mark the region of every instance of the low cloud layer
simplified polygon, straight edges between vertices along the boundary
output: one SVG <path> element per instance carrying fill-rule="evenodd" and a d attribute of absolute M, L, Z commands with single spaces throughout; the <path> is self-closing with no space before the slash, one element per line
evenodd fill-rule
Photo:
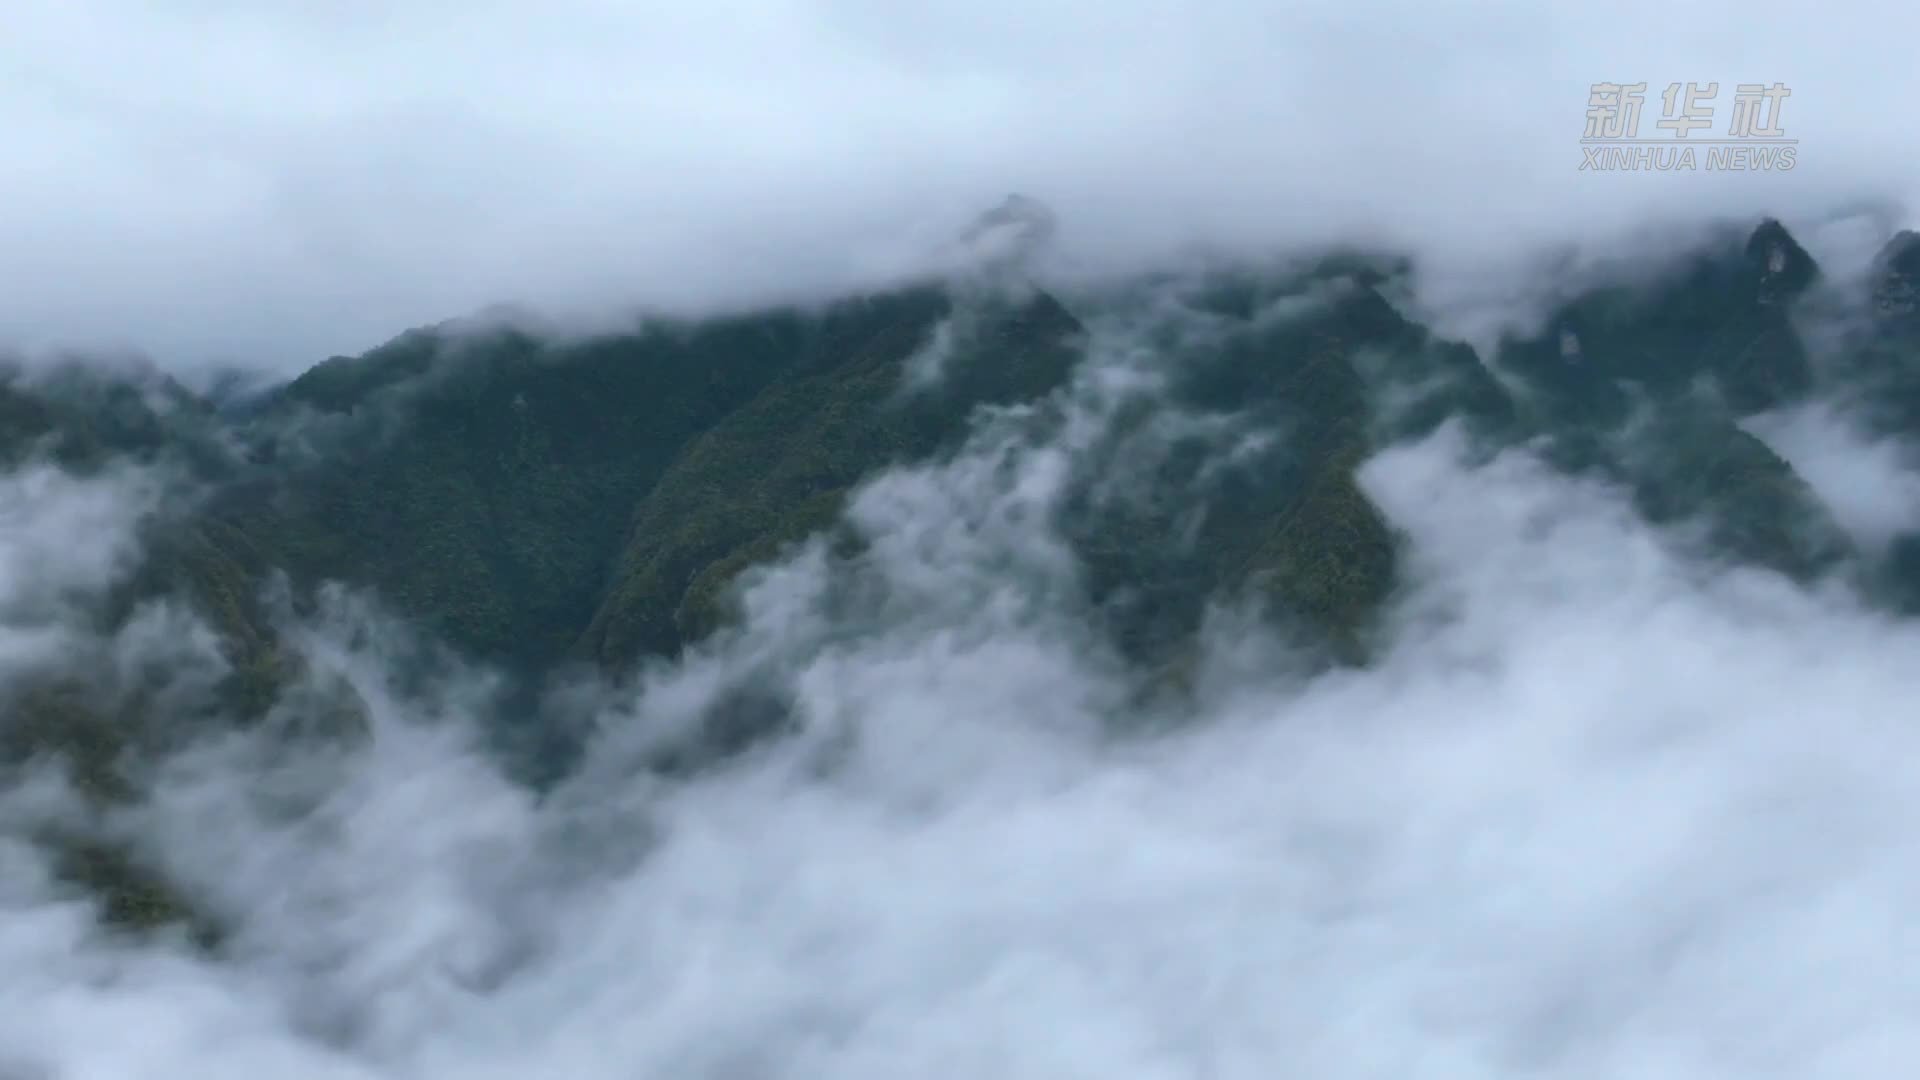
<path fill-rule="evenodd" d="M 1443 301 L 1499 304 L 1515 286 L 1518 254 L 1676 217 L 1773 212 L 1804 223 L 1871 202 L 1896 219 L 1913 186 L 1914 135 L 1897 111 L 1916 95 L 1909 52 L 1920 15 L 1893 3 L 1830 9 L 1783 3 L 1620 4 L 1548 9 L 1535 4 L 1130 4 L 1093 11 L 1073 3 L 722 2 L 625 8 L 591 2 L 284 5 L 25 0 L 8 9 L 0 36 L 0 282 L 0 341 L 19 348 L 133 346 L 180 370 L 221 362 L 289 371 L 494 302 L 523 302 L 561 313 L 731 306 L 885 280 L 920 264 L 971 216 L 1015 189 L 1048 201 L 1060 214 L 1063 265 L 1082 271 L 1128 266 L 1194 241 L 1253 250 L 1290 242 L 1380 238 L 1441 258 Z M 1581 173 L 1588 86 L 1603 79 L 1650 83 L 1642 134 L 1651 136 L 1668 81 L 1719 81 L 1715 130 L 1728 121 L 1734 83 L 1780 81 L 1792 89 L 1780 122 L 1802 144 L 1791 173 Z"/>
<path fill-rule="evenodd" d="M 1409 587 L 1393 610 L 1394 642 L 1374 669 L 1302 678 L 1279 644 L 1222 621 L 1191 709 L 1146 716 L 1077 604 L 1079 567 L 1049 525 L 1071 466 L 1153 374 L 1131 330 L 1097 322 L 1092 351 L 1049 435 L 1015 412 L 989 418 L 956 460 L 876 477 L 848 514 L 874 543 L 851 565 L 813 547 L 755 577 L 745 628 L 630 688 L 598 688 L 590 766 L 544 799 L 509 781 L 479 747 L 489 680 L 474 672 L 423 684 L 394 676 L 408 633 L 344 599 L 290 628 L 291 640 L 352 680 L 369 707 L 370 740 L 304 749 L 242 733 L 175 756 L 120 828 L 232 927 L 219 961 L 174 944 L 102 941 L 11 831 L 0 842 L 0 1075 L 26 1077 L 470 1078 L 499 1076 L 977 1077 L 1872 1077 L 1897 1075 L 1920 1049 L 1905 940 L 1919 889 L 1917 735 L 1898 706 L 1920 693 L 1920 631 L 1820 586 L 1802 590 L 1771 574 L 1696 565 L 1634 515 L 1625 492 L 1569 481 L 1518 450 L 1477 466 L 1452 428 L 1367 464 L 1362 483 L 1408 540 Z M 799 730 L 719 769 L 681 781 L 645 774 L 636 764 L 730 678 L 767 670 L 796 690 Z M 63 482 L 38 520 L 52 531 L 90 522 L 113 488 Z M 49 776 L 0 796 L 0 822 L 12 826 L 54 802 Z M 57 544 L 0 528 L 0 570 L 54 558 Z M 115 561 L 110 545 L 74 551 L 82 578 Z M 1 602 L 26 593 L 27 576 L 0 573 Z"/>
<path fill-rule="evenodd" d="M 1896 539 L 1920 526 L 1920 476 L 1913 470 L 1914 450 L 1906 440 L 1872 436 L 1844 412 L 1826 404 L 1814 403 L 1757 419 L 1750 427 L 1805 478 L 1839 522 L 1868 551 L 1882 551 Z"/>

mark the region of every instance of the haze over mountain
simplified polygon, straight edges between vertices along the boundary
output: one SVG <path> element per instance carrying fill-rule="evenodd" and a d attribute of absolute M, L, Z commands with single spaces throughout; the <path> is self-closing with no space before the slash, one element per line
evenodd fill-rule
<path fill-rule="evenodd" d="M 1920 234 L 1904 230 L 1910 135 L 1890 119 L 1914 14 L 1750 6 L 1209 8 L 725 3 L 692 8 L 143 5 L 25 4 L 0 43 L 15 164 L 0 180 L 0 870 L 0 1078 L 905 1077 L 1905 1077 L 1920 1054 L 1909 914 L 1920 895 L 1913 701 L 1920 674 Z M 1802 163 L 1790 172 L 1581 174 L 1578 141 L 1589 83 L 1615 77 L 1785 81 Z"/>
<path fill-rule="evenodd" d="M 281 5 L 268 10 L 222 0 L 159 6 L 128 0 L 21 0 L 0 36 L 0 125 L 11 145 L 0 169 L 0 340 L 42 348 L 110 346 L 153 353 L 171 370 L 267 365 L 290 377 L 326 355 L 363 352 L 404 328 L 511 301 L 593 325 L 640 308 L 701 315 L 879 286 L 925 264 L 981 209 L 1017 189 L 1061 212 L 1060 259 L 1076 272 L 1140 271 L 1195 243 L 1257 256 L 1288 246 L 1359 240 L 1428 257 L 1437 299 L 1505 310 L 1540 277 L 1532 257 L 1565 242 L 1618 245 L 1620 232 L 1665 233 L 1709 218 L 1778 215 L 1806 242 L 1836 207 L 1870 203 L 1885 212 L 1861 258 L 1908 218 L 1916 137 L 1897 111 L 1920 90 L 1907 55 L 1920 20 L 1907 4 L 1851 4 L 1841 12 L 1771 0 L 1670 5 L 1643 0 L 1546 10 L 1528 0 L 1462 4 L 1310 2 L 1115 5 L 1093 19 L 1079 2 L 752 0 L 624 7 L 594 1 Z M 1791 172 L 1598 175 L 1578 169 L 1591 83 L 1648 80 L 1643 134 L 1653 135 L 1667 81 L 1717 82 L 1715 131 L 1725 130 L 1740 82 L 1789 86 L 1780 124 L 1803 144 Z"/>
<path fill-rule="evenodd" d="M 1434 335 L 1397 308 L 1410 263 L 1352 251 L 1186 270 L 1057 296 L 1031 282 L 1021 244 L 976 245 L 971 271 L 817 306 L 558 338 L 507 312 L 416 331 L 273 388 L 202 397 L 151 368 L 75 363 L 16 368 L 0 390 L 10 474 L 5 669 L 13 1013 L 0 1030 L 22 1068 L 140 1073 L 142 1047 L 169 1046 L 156 1065 L 433 1076 L 451 1069 L 660 1069 L 706 1075 L 1079 1067 L 1263 1070 L 1277 1063 L 1419 1062 L 1462 1033 L 1477 1069 L 1586 1069 L 1594 1062 L 1747 1062 L 1735 1018 L 1826 1000 L 1786 972 L 1817 957 L 1867 973 L 1860 1010 L 1895 985 L 1871 913 L 1852 939 L 1824 941 L 1822 905 L 1885 902 L 1915 880 L 1889 830 L 1915 789 L 1892 750 L 1920 586 L 1920 531 L 1907 443 L 1920 411 L 1913 236 L 1892 237 L 1863 279 L 1834 282 L 1778 222 L 1727 228 L 1693 254 L 1573 298 L 1490 354 Z M 1875 1061 L 1904 1025 L 1851 1009 L 1767 1057 L 1781 1068 Z M 1652 999 L 1676 1022 L 1711 998 L 1675 1048 L 1620 1029 L 1613 1010 Z M 1485 985 L 1485 1012 L 1429 1016 L 1453 964 Z M 1045 238 L 1048 210 L 1016 196 L 975 229 Z M 1645 818 L 1580 869 L 1562 862 L 1629 806 Z M 1586 913 L 1566 890 L 1622 893 L 1621 907 Z M 1050 998 L 1047 1026 L 1021 1030 L 1027 994 Z M 1347 1008 L 1385 1010 L 1367 1030 L 1342 1035 Z M 1124 1023 L 1098 999 L 1149 992 Z M 1551 892 L 1531 914 L 1502 898 L 1513 888 Z M 1766 955 L 1738 925 L 1778 919 Z M 502 1043 L 506 1017 L 544 1020 Z"/>

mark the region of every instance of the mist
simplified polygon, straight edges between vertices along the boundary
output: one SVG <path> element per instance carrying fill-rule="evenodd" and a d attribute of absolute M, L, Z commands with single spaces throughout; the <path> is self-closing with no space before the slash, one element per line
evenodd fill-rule
<path fill-rule="evenodd" d="M 705 312 L 882 286 L 929 268 L 970 219 L 1015 190 L 1049 203 L 1061 218 L 1056 274 L 1118 274 L 1194 248 L 1245 254 L 1323 243 L 1388 245 L 1425 259 L 1431 304 L 1473 331 L 1544 285 L 1537 255 L 1574 246 L 1643 251 L 1669 241 L 1674 223 L 1776 214 L 1800 235 L 1838 216 L 1872 213 L 1879 238 L 1905 221 L 1915 137 L 1895 112 L 1916 90 L 1908 54 L 1918 18 L 1908 5 L 1622 4 L 1545 11 L 1532 4 L 1215 4 L 1203 11 L 1154 1 L 1092 11 L 1072 3 L 896 5 L 860 0 L 618 7 L 589 2 L 284 5 L 28 0 L 9 9 L 0 38 L 0 122 L 9 146 L 0 169 L 0 344 L 25 351 L 139 349 L 174 371 L 231 366 L 292 374 L 335 353 L 359 353 L 405 329 L 508 302 L 587 322 L 642 311 Z M 1668 81 L 1719 82 L 1714 123 L 1724 128 L 1736 82 L 1785 83 L 1782 127 L 1802 142 L 1791 172 L 1596 173 L 1579 169 L 1589 86 L 1604 81 L 1648 81 L 1647 134 Z"/>
<path fill-rule="evenodd" d="M 1158 396 L 1159 358 L 1137 314 L 1096 322 L 1074 382 L 1045 403 L 983 412 L 957 455 L 873 477 L 845 515 L 867 544 L 854 556 L 811 542 L 749 575 L 741 625 L 630 682 L 584 686 L 540 708 L 586 714 L 594 733 L 585 766 L 545 792 L 515 782 L 481 730 L 500 686 L 493 673 L 453 663 L 422 680 L 399 669 L 429 643 L 370 598 L 332 590 L 317 610 L 280 615 L 313 680 L 344 679 L 364 706 L 365 730 L 351 739 L 289 740 L 305 698 L 291 694 L 263 726 L 195 739 L 141 771 L 141 796 L 102 821 L 224 925 L 221 947 L 103 933 L 31 839 L 30 823 L 78 812 L 70 782 L 48 761 L 19 766 L 1 796 L 0 1075 L 23 1077 L 258 1076 L 353 1078 L 512 1076 L 889 1077 L 1894 1076 L 1916 1052 L 1909 911 L 1920 896 L 1920 853 L 1904 824 L 1920 806 L 1910 760 L 1920 741 L 1899 705 L 1920 691 L 1915 624 L 1867 609 L 1838 579 L 1798 585 L 1770 572 L 1706 563 L 1636 514 L 1626 493 L 1554 472 L 1522 446 L 1486 460 L 1455 426 L 1377 455 L 1361 483 L 1403 535 L 1409 567 L 1373 665 L 1325 671 L 1232 610 L 1216 611 L 1189 696 L 1147 697 L 1090 624 L 1080 569 L 1055 524 L 1073 470 L 1129 403 Z M 0 642 L 17 654 L 24 623 L 96 632 L 46 606 L 45 584 L 109 582 L 137 539 L 139 475 L 27 472 L 7 481 L 44 510 L 0 528 L 0 612 L 35 612 Z M 663 776 L 646 763 L 741 679 L 770 680 L 794 706 L 786 732 L 688 775 Z M 1850 485 L 1906 468 L 1890 453 L 1830 455 L 1815 484 L 1844 504 Z M 130 663 L 156 647 L 213 650 L 180 628 L 95 642 Z M 1790 443 L 1818 455 L 1833 430 L 1804 420 Z M 1110 477 L 1118 498 L 1149 462 L 1134 460 Z M 1245 433 L 1222 430 L 1215 451 L 1229 458 Z"/>
<path fill-rule="evenodd" d="M 537 687 L 459 654 L 378 594 L 331 583 L 296 601 L 285 579 L 259 597 L 285 684 L 262 716 L 243 718 L 222 687 L 239 662 L 202 606 L 133 588 L 161 520 L 206 494 L 166 452 L 29 454 L 0 468 L 0 1080 L 166 1077 L 423 1080 L 478 1077 L 927 1078 L 1897 1077 L 1920 1055 L 1920 845 L 1907 823 L 1920 813 L 1919 623 L 1875 601 L 1858 573 L 1920 528 L 1917 448 L 1818 379 L 1846 336 L 1869 327 L 1867 268 L 1916 195 L 1912 5 L 1375 3 L 1073 5 L 831 0 L 274 5 L 18 0 L 0 23 L 0 355 L 114 365 L 166 410 L 153 372 L 255 387 L 451 317 L 526 319 L 542 336 L 833 298 L 943 275 L 957 307 L 902 364 L 901 398 L 939 387 L 1012 264 L 1085 325 L 1068 383 L 1034 401 L 974 410 L 956 447 L 867 475 L 831 525 L 743 573 L 733 623 L 627 672 L 546 672 Z M 1493 343 L 1586 287 L 1639 276 L 1718 227 L 1766 217 L 1783 220 L 1824 274 L 1797 311 L 1816 391 L 1741 422 L 1788 464 L 1851 544 L 1842 566 L 1799 578 L 1706 556 L 1692 522 L 1650 525 L 1630 489 L 1562 470 L 1545 444 L 1487 448 L 1461 419 L 1372 452 L 1357 480 L 1393 530 L 1400 566 L 1363 664 L 1333 665 L 1265 613 L 1216 602 L 1178 671 L 1141 670 L 1110 637 L 1063 509 L 1073 500 L 1142 501 L 1171 456 L 1201 448 L 1196 482 L 1285 461 L 1289 433 L 1266 416 L 1177 406 L 1173 365 L 1223 332 L 1172 295 L 1193 268 L 1366 248 L 1414 260 L 1396 307 L 1497 367 Z M 1645 135 L 1667 82 L 1717 82 L 1716 135 L 1738 83 L 1785 83 L 1791 171 L 1582 172 L 1590 85 L 1646 80 Z M 114 784 L 15 730 L 31 694 L 74 694 L 129 725 Z M 160 880 L 187 916 L 130 931 L 70 871 L 75 837 Z M 260 421 L 303 464 L 408 422 L 399 392 L 348 419 L 298 411 Z M 1048 247 L 972 245 L 967 226 L 1015 191 L 1047 207 Z M 1270 302 L 1263 329 L 1325 310 L 1332 285 Z M 562 766 L 526 760 L 531 731 L 578 750 Z M 227 464 L 253 448 L 212 435 L 193 451 Z M 744 737 L 716 746 L 715 716 L 743 716 Z"/>

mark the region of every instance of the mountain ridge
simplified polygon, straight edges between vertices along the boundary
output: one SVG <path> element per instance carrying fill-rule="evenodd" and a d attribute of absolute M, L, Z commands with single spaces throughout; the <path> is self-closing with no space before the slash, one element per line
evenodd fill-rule
<path fill-rule="evenodd" d="M 433 640 L 538 688 L 579 668 L 620 679 L 691 649 L 732 623 L 741 575 L 819 537 L 844 561 L 874 539 L 845 524 L 849 501 L 877 474 L 955 455 L 988 417 L 1011 416 L 1040 433 L 1064 431 L 1066 396 L 1120 393 L 1064 481 L 1053 525 L 1080 567 L 1081 604 L 1147 693 L 1182 693 L 1207 614 L 1223 606 L 1257 610 L 1322 664 L 1367 664 L 1404 571 L 1396 529 L 1358 482 L 1359 466 L 1380 449 L 1454 425 L 1483 457 L 1517 449 L 1627 492 L 1637 511 L 1721 565 L 1761 567 L 1802 583 L 1838 578 L 1892 611 L 1920 610 L 1920 535 L 1901 535 L 1883 556 L 1861 551 L 1790 462 L 1742 426 L 1749 418 L 1824 396 L 1858 400 L 1883 433 L 1920 432 L 1920 329 L 1913 316 L 1920 251 L 1909 233 L 1891 239 L 1870 275 L 1871 314 L 1838 356 L 1817 355 L 1796 323 L 1796 306 L 1823 286 L 1820 268 L 1778 221 L 1767 220 L 1676 262 L 1655 280 L 1587 290 L 1487 356 L 1414 322 L 1389 297 L 1408 262 L 1334 255 L 1278 273 L 1235 269 L 1130 295 L 1058 296 L 1021 279 L 932 281 L 816 307 L 656 325 L 581 340 L 546 338 L 508 324 L 414 329 L 361 356 L 333 358 L 230 409 L 155 372 L 113 377 L 81 366 L 0 374 L 0 452 L 10 462 L 95 472 L 117 461 L 165 466 L 180 493 L 143 525 L 143 561 L 96 616 L 110 630 L 156 597 L 180 597 L 213 628 L 228 659 L 204 723 L 257 722 L 318 669 L 281 631 L 276 606 L 311 607 L 330 582 L 366 590 Z M 99 799 L 117 799 L 128 748 L 153 734 L 138 686 L 90 685 L 57 666 L 9 692 L 6 756 L 64 755 Z M 721 754 L 781 726 L 778 688 L 743 688 L 740 709 L 711 717 Z M 120 894 L 155 887 L 83 837 L 77 873 Z M 1085 377 L 1092 354 L 1119 349 L 1145 355 L 1125 393 Z M 115 908 L 123 922 L 162 924 L 180 914 L 153 898 Z M 342 683 L 323 726 L 350 737 L 358 707 Z"/>
<path fill-rule="evenodd" d="M 55 454 L 154 453 L 192 441 L 158 419 L 177 410 L 194 426 L 246 446 L 247 465 L 218 478 L 212 518 L 253 539 L 303 585 L 336 579 L 364 584 L 480 658 L 539 667 L 571 656 L 615 669 L 642 654 L 670 654 L 712 624 L 719 566 L 741 567 L 830 523 L 839 499 L 865 475 L 949 445 L 975 405 L 1037 399 L 1063 386 L 1082 325 L 1054 296 L 1036 289 L 1026 302 L 966 300 L 992 312 L 940 397 L 902 392 L 907 366 L 957 312 L 955 288 L 935 283 L 830 305 L 665 325 L 575 342 L 544 340 L 508 325 L 478 333 L 447 325 L 411 330 L 358 357 L 336 357 L 250 399 L 244 416 L 223 419 L 213 403 L 160 376 L 145 388 L 78 376 L 8 383 L 0 410 L 19 431 L 55 439 Z M 1276 288 L 1300 302 L 1313 279 L 1338 283 L 1317 312 L 1270 331 L 1251 326 L 1247 310 L 1217 344 L 1176 359 L 1175 396 L 1194 410 L 1288 412 L 1286 398 L 1318 395 L 1328 437 L 1313 454 L 1350 457 L 1455 416 L 1496 438 L 1548 437 L 1550 453 L 1580 463 L 1595 432 L 1618 429 L 1654 400 L 1658 430 L 1717 427 L 1724 452 L 1771 470 L 1764 453 L 1722 423 L 1803 399 L 1813 388 L 1813 366 L 1792 321 L 1792 304 L 1815 284 L 1820 270 L 1781 225 L 1768 218 L 1737 245 L 1680 259 L 1657 284 L 1594 289 L 1563 306 L 1530 338 L 1506 338 L 1493 358 L 1439 338 L 1400 315 L 1381 290 L 1392 274 L 1330 261 L 1287 283 L 1231 276 L 1212 291 Z M 1899 348 L 1908 329 L 1898 299 L 1916 278 L 1911 234 L 1901 234 L 1875 260 L 1878 348 Z M 1380 427 L 1369 402 L 1384 389 L 1437 379 L 1447 386 Z M 1649 478 L 1640 484 L 1654 516 L 1686 515 L 1703 496 L 1664 495 Z M 1676 406 L 1706 379 L 1724 400 L 1709 408 Z M 488 603 L 487 594 L 520 591 L 530 601 L 510 612 Z M 699 578 L 702 600 L 656 596 L 669 583 L 683 591 Z M 142 406 L 137 393 L 167 394 L 174 409 Z M 568 594 L 542 607 L 531 593 Z M 0 448 L 18 455 L 23 439 L 8 437 Z M 1217 302 L 1194 296 L 1202 318 Z"/>

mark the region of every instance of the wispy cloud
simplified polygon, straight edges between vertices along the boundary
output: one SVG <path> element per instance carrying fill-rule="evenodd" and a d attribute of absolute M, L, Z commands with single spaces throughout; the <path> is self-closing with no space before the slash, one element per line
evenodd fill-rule
<path fill-rule="evenodd" d="M 1624 492 L 1569 480 L 1519 451 L 1473 465 L 1451 429 L 1370 462 L 1361 481 L 1407 540 L 1409 587 L 1393 608 L 1391 642 L 1373 669 L 1306 677 L 1243 627 L 1217 641 L 1196 702 L 1155 734 L 1126 734 L 1131 687 L 1084 618 L 1076 564 L 1050 513 L 1122 402 L 1153 391 L 1128 324 L 1097 323 L 1092 356 L 1049 424 L 991 416 L 954 461 L 881 474 L 856 497 L 849 520 L 873 542 L 852 562 L 812 547 L 755 578 L 741 631 L 631 686 L 578 695 L 602 727 L 584 772 L 541 798 L 510 781 L 484 751 L 476 719 L 494 708 L 489 676 L 457 669 L 423 682 L 400 669 L 420 643 L 372 609 L 342 600 L 288 633 L 367 702 L 369 738 L 294 748 L 245 732 L 175 757 L 124 828 L 232 925 L 223 955 L 98 940 L 75 905 L 55 902 L 29 849 L 2 844 L 0 1065 L 23 1075 L 377 1077 L 681 1075 L 711 1077 L 1460 1075 L 1887 1076 L 1916 1050 L 1903 941 L 1920 878 L 1908 821 L 1920 803 L 1916 734 L 1897 708 L 1920 690 L 1920 630 L 1768 574 L 1700 567 L 1636 517 Z M 676 781 L 643 773 L 644 752 L 737 678 L 765 675 L 792 701 L 796 730 L 722 766 Z M 43 537 L 0 529 L 0 566 L 22 565 L 86 517 L 47 513 Z M 0 806 L 14 814 L 36 789 L 14 788 Z"/>

